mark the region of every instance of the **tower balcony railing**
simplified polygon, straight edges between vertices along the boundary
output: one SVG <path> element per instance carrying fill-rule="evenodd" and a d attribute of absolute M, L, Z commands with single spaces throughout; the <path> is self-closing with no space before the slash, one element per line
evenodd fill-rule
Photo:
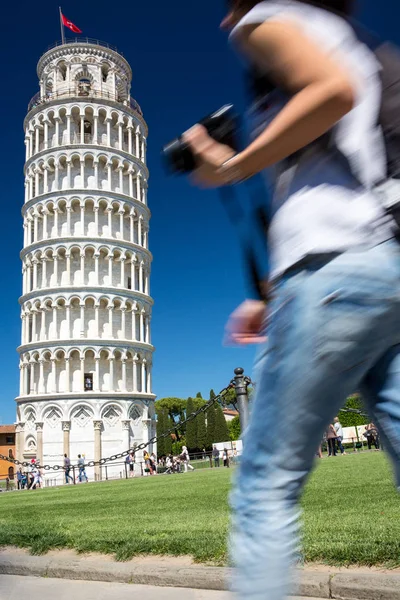
<path fill-rule="evenodd" d="M 121 56 L 123 56 L 122 52 L 121 52 L 114 46 L 106 42 L 101 41 L 97 39 L 85 37 L 76 37 L 74 38 L 65 38 L 64 41 L 57 41 L 52 44 L 48 46 L 47 51 L 49 51 L 59 46 L 70 44 L 86 44 L 95 45 L 107 48 L 117 53 Z"/>
<path fill-rule="evenodd" d="M 132 97 L 123 98 L 117 93 L 106 90 L 79 89 L 75 87 L 68 89 L 64 89 L 54 92 L 48 92 L 42 95 L 38 92 L 30 101 L 28 105 L 28 112 L 37 107 L 58 99 L 63 100 L 67 98 L 87 99 L 94 98 L 106 99 L 111 100 L 125 106 L 129 107 L 143 117 L 143 114 L 139 104 Z"/>

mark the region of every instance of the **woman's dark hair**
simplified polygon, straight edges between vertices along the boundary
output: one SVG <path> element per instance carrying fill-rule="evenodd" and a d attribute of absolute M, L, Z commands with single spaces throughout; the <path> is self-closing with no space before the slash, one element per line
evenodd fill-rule
<path fill-rule="evenodd" d="M 314 5 L 335 12 L 347 15 L 350 15 L 353 11 L 355 3 L 355 0 L 300 0 L 301 2 Z M 252 8 L 261 2 L 261 0 L 228 0 L 228 3 L 231 9 L 246 13 Z"/>

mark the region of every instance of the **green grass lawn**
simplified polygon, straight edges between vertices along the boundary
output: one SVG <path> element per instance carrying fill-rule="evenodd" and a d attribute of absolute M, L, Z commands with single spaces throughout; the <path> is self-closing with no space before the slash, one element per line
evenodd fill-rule
<path fill-rule="evenodd" d="M 172 476 L 163 476 L 47 489 L 29 492 L 0 493 L 0 545 L 13 545 L 30 548 L 33 553 L 42 553 L 52 548 L 73 548 L 80 552 L 95 551 L 114 554 L 117 559 L 124 560 L 140 553 L 177 555 L 182 554 L 192 555 L 197 561 L 212 561 L 222 565 L 226 560 L 226 537 L 229 521 L 227 498 L 233 471 L 222 468 Z M 305 560 L 339 564 L 389 565 L 400 564 L 400 498 L 394 490 L 389 467 L 383 454 L 373 452 L 321 460 L 308 485 L 304 499 L 304 532 Z"/>

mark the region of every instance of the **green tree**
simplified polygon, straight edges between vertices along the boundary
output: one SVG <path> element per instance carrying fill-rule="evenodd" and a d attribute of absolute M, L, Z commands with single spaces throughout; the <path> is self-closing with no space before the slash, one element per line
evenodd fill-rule
<path fill-rule="evenodd" d="M 230 440 L 229 432 L 226 420 L 223 412 L 221 407 L 218 404 L 215 411 L 216 413 L 215 421 L 214 442 L 216 443 L 221 442 L 225 442 Z"/>
<path fill-rule="evenodd" d="M 196 394 L 196 398 L 202 398 L 202 396 L 201 392 L 199 392 Z"/>
<path fill-rule="evenodd" d="M 184 431 L 184 427 L 179 427 L 178 423 L 184 419 L 186 407 L 186 400 L 184 399 L 173 397 L 168 397 L 158 400 L 155 404 L 155 408 L 157 415 L 159 410 L 165 409 L 173 423 L 177 425 L 175 430 L 175 434 L 178 441 Z"/>
<path fill-rule="evenodd" d="M 186 440 L 184 436 L 182 436 L 180 440 L 172 443 L 172 454 L 175 456 L 179 455 L 182 453 L 182 449 L 183 445 L 187 445 L 186 442 Z"/>
<path fill-rule="evenodd" d="M 209 395 L 209 399 L 212 400 L 216 397 L 216 395 L 213 389 L 211 389 Z"/>
<path fill-rule="evenodd" d="M 228 422 L 228 428 L 231 442 L 239 439 L 241 434 L 241 432 L 240 421 L 239 416 L 237 416 L 232 419 L 232 421 Z"/>
<path fill-rule="evenodd" d="M 192 400 L 195 412 L 198 409 L 203 406 L 208 402 L 202 398 L 198 396 L 194 397 L 196 398 L 192 398 Z"/>
<path fill-rule="evenodd" d="M 207 434 L 206 421 L 205 412 L 199 414 L 196 418 L 197 434 L 197 447 L 201 452 L 206 446 L 207 438 Z"/>
<path fill-rule="evenodd" d="M 188 449 L 197 449 L 197 429 L 195 420 L 192 420 L 186 424 L 186 440 Z M 188 416 L 195 411 L 195 405 L 193 400 L 190 396 L 187 401 L 186 415 Z"/>
<path fill-rule="evenodd" d="M 346 412 L 339 412 L 338 416 L 343 427 L 349 427 L 362 425 L 367 424 L 369 420 L 367 416 L 363 416 L 356 413 Z M 359 410 L 365 413 L 365 409 L 360 394 L 353 394 L 347 398 L 347 400 L 343 408 L 346 409 L 354 409 Z"/>
<path fill-rule="evenodd" d="M 215 406 L 211 406 L 206 412 L 207 426 L 206 449 L 211 450 L 212 446 L 215 441 L 214 437 L 215 431 L 216 414 L 215 410 Z"/>

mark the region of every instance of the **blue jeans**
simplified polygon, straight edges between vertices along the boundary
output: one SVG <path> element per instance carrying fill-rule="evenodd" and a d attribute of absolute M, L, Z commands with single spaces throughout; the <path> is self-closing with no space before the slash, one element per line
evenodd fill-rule
<path fill-rule="evenodd" d="M 314 260 L 302 268 L 294 269 L 279 281 L 269 307 L 268 340 L 258 363 L 258 383 L 249 426 L 244 436 L 244 449 L 231 501 L 234 511 L 231 545 L 233 560 L 236 566 L 233 588 L 240 600 L 283 600 L 291 591 L 290 568 L 298 558 L 298 536 L 299 498 L 314 462 L 315 454 L 328 424 L 332 422 L 347 396 L 357 390 L 361 391 L 388 453 L 393 459 L 398 486 L 400 486 L 400 244 L 391 241 L 362 252 L 349 251 L 326 261 Z"/>
<path fill-rule="evenodd" d="M 79 467 L 79 476 L 78 478 L 81 483 L 84 477 L 85 481 L 88 481 L 88 478 L 86 474 L 85 467 Z"/>
<path fill-rule="evenodd" d="M 345 451 L 345 449 L 342 442 L 343 438 L 340 436 L 336 438 L 337 446 L 341 453 L 342 455 Z"/>

